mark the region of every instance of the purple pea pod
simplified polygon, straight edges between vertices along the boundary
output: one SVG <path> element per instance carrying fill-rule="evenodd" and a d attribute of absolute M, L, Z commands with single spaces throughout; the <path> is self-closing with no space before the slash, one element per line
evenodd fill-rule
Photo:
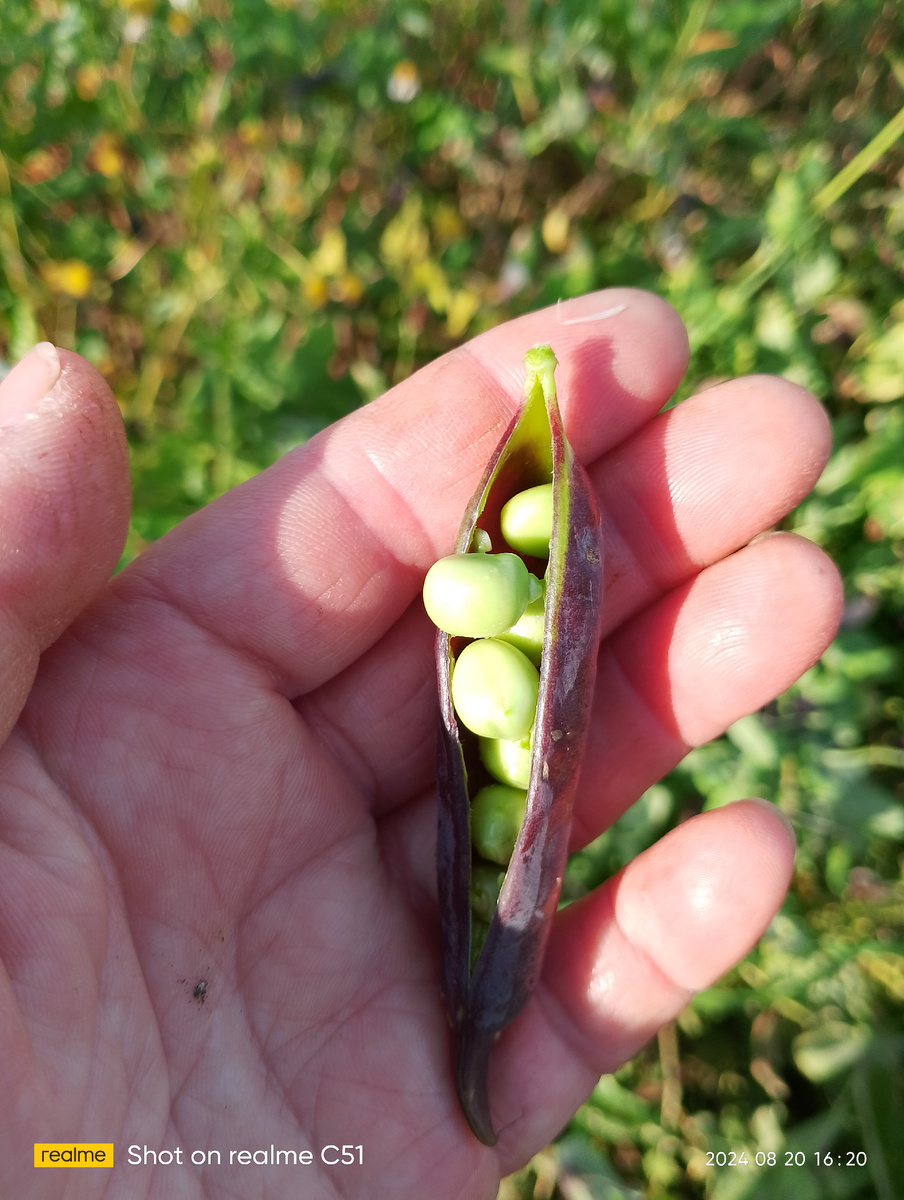
<path fill-rule="evenodd" d="M 477 953 L 469 896 L 474 855 L 469 832 L 470 799 L 487 776 L 478 754 L 477 738 L 458 721 L 452 705 L 451 678 L 455 660 L 467 641 L 438 631 L 436 643 L 439 707 L 437 756 L 438 808 L 438 880 L 443 939 L 443 990 L 456 1042 L 456 1084 L 462 1108 L 475 1135 L 489 1146 L 498 1140 L 490 1119 L 487 1078 L 491 1049 L 499 1034 L 525 1005 L 539 978 L 545 947 L 556 911 L 567 858 L 570 823 L 594 687 L 601 616 L 602 564 L 600 517 L 591 484 L 565 438 L 554 385 L 555 356 L 548 345 L 528 351 L 523 405 L 500 443 L 465 514 L 454 552 L 477 552 L 488 536 L 494 549 L 504 545 L 500 527 L 501 507 L 516 494 L 537 485 L 552 483 L 553 514 L 539 690 L 525 816 L 483 944 Z M 526 558 L 527 566 L 542 569 L 542 564 Z"/>

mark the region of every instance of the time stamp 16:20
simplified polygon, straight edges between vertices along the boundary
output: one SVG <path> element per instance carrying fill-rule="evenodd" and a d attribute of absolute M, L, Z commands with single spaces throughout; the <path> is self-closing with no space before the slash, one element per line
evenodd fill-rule
<path fill-rule="evenodd" d="M 818 1167 L 845 1166 L 855 1166 L 862 1167 L 867 1165 L 868 1157 L 865 1151 L 822 1152 L 818 1151 L 809 1153 L 787 1150 L 782 1152 L 757 1152 L 750 1158 L 745 1151 L 709 1151 L 706 1157 L 708 1166 L 729 1167 L 743 1167 L 753 1165 L 758 1167 L 782 1165 L 789 1167 L 802 1167 L 810 1163 Z"/>

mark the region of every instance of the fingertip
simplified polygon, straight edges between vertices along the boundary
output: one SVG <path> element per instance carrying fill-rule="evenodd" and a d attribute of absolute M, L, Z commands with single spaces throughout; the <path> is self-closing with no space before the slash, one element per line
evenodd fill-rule
<path fill-rule="evenodd" d="M 544 965 L 543 982 L 532 1002 L 502 1036 L 490 1077 L 503 1159 L 518 1141 L 541 1145 L 584 1097 L 598 1074 L 615 1070 L 683 1009 L 694 994 L 731 968 L 763 933 L 784 897 L 793 864 L 794 838 L 788 820 L 775 806 L 758 799 L 737 801 L 684 822 L 594 892 L 559 912 Z"/>
<path fill-rule="evenodd" d="M 49 342 L 39 342 L 8 372 L 0 384 L 0 424 L 7 428 L 28 417 L 53 387 L 59 377 L 61 368 L 57 349 Z"/>
<path fill-rule="evenodd" d="M 653 293 L 636 288 L 607 288 L 563 302 L 556 314 L 557 322 L 552 344 L 562 361 L 560 386 L 567 408 L 571 390 L 588 393 L 616 424 L 606 429 L 606 446 L 614 444 L 638 424 L 662 408 L 687 372 L 689 349 L 687 329 L 674 307 Z M 576 424 L 568 432 L 576 450 L 581 454 L 585 430 Z"/>
<path fill-rule="evenodd" d="M 683 595 L 676 596 L 677 616 L 669 635 L 668 666 L 668 709 L 661 709 L 664 720 L 689 747 L 701 745 L 724 732 L 726 724 L 756 710 L 787 689 L 818 660 L 836 634 L 844 602 L 839 569 L 819 546 L 791 532 L 772 532 L 699 574 Z"/>
<path fill-rule="evenodd" d="M 44 344 L 37 345 L 6 378 L 0 416 L 10 434 L 0 442 L 0 499 L 3 505 L 5 541 L 0 553 L 0 606 L 44 649 L 108 578 L 119 557 L 128 527 L 129 501 L 128 453 L 120 409 L 102 376 L 79 355 Z"/>
<path fill-rule="evenodd" d="M 556 314 L 556 326 L 550 338 L 560 360 L 559 385 L 570 440 L 579 457 L 586 463 L 624 438 L 660 410 L 671 397 L 684 376 L 689 358 L 689 342 L 685 325 L 675 309 L 658 295 L 636 288 L 609 288 L 563 302 Z M 583 404 L 573 403 L 573 398 L 584 398 Z"/>
<path fill-rule="evenodd" d="M 774 803 L 762 797 L 750 797 L 732 802 L 729 807 L 741 806 L 749 811 L 741 814 L 749 821 L 750 836 L 763 838 L 769 853 L 777 855 L 776 863 L 779 868 L 783 862 L 788 884 L 790 882 L 797 845 L 796 835 L 791 819 Z"/>
<path fill-rule="evenodd" d="M 56 390 L 61 395 L 83 407 L 88 404 L 102 411 L 109 422 L 109 431 L 120 443 L 126 452 L 125 433 L 121 408 L 107 381 L 96 367 L 76 352 L 60 348 L 57 352 L 59 357 L 60 369 Z"/>
<path fill-rule="evenodd" d="M 750 800 L 729 804 L 685 821 L 625 869 L 614 898 L 614 918 L 630 943 L 645 954 L 674 985 L 696 991 L 708 986 L 742 957 L 762 935 L 784 899 L 793 868 L 794 838 L 775 810 Z"/>
<path fill-rule="evenodd" d="M 618 288 L 599 294 L 609 301 L 622 303 L 629 320 L 625 321 L 625 334 L 618 345 L 612 366 L 614 379 L 624 391 L 632 395 L 663 403 L 668 400 L 685 374 L 689 359 L 689 341 L 686 326 L 674 307 L 654 293 L 632 288 Z"/>
<path fill-rule="evenodd" d="M 558 360 L 556 375 L 557 392 L 570 443 L 578 456 L 586 464 L 617 443 L 661 409 L 674 392 L 686 370 L 689 350 L 686 328 L 674 308 L 655 294 L 634 288 L 608 288 L 565 300 L 485 332 L 462 347 L 460 353 L 487 369 L 490 377 L 501 383 L 515 405 L 523 382 L 523 358 L 527 349 L 540 342 L 551 344 Z"/>
<path fill-rule="evenodd" d="M 794 412 L 799 423 L 798 438 L 806 448 L 813 467 L 814 482 L 828 460 L 832 450 L 832 425 L 827 409 L 810 390 L 790 380 L 776 376 L 767 376 L 768 381 L 775 396 Z"/>
<path fill-rule="evenodd" d="M 827 411 L 814 394 L 804 387 L 780 376 L 752 374 L 719 383 L 695 394 L 680 406 L 684 418 L 706 425 L 707 413 L 716 424 L 726 421 L 726 413 L 732 417 L 737 445 L 743 445 L 748 453 L 768 456 L 762 467 L 779 483 L 784 476 L 788 487 L 786 506 L 791 508 L 810 490 L 823 470 L 832 450 L 832 427 Z"/>

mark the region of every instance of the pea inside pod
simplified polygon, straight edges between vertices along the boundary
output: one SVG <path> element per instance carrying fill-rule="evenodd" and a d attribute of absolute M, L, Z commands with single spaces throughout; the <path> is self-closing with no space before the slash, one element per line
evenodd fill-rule
<path fill-rule="evenodd" d="M 524 403 L 496 450 L 466 511 L 454 550 L 466 558 L 500 558 L 513 552 L 527 569 L 548 558 L 542 589 L 536 584 L 519 616 L 504 629 L 484 634 L 444 616 L 436 644 L 440 717 L 437 750 L 439 895 L 443 936 L 443 988 L 456 1042 L 456 1083 L 463 1110 L 476 1135 L 489 1145 L 495 1142 L 486 1084 L 490 1053 L 497 1035 L 525 1004 L 537 982 L 565 868 L 570 820 L 593 687 L 601 608 L 602 560 L 598 511 L 589 481 L 567 444 L 556 399 L 553 352 L 545 345 L 527 353 Z M 502 660 L 520 663 L 505 680 Z"/>
<path fill-rule="evenodd" d="M 425 608 L 433 623 L 449 634 L 471 638 L 484 638 L 503 633 L 520 621 L 536 590 L 536 581 L 529 573 L 523 561 L 513 553 L 473 553 L 452 555 L 440 560 L 431 567 L 425 579 L 423 591 Z"/>
<path fill-rule="evenodd" d="M 500 517 L 501 531 L 507 543 L 518 553 L 548 559 L 552 529 L 553 509 L 552 486 L 549 482 L 518 493 L 503 506 Z"/>
<path fill-rule="evenodd" d="M 539 674 L 528 658 L 516 647 L 501 639 L 489 638 L 473 641 L 462 650 L 455 664 L 451 683 L 453 704 L 460 721 L 480 737 L 513 740 L 527 737 L 534 723 L 539 691 Z"/>

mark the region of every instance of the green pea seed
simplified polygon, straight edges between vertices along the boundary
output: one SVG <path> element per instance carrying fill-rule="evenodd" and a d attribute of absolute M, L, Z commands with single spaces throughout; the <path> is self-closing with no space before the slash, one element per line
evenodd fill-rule
<path fill-rule="evenodd" d="M 423 592 L 424 604 L 428 614 L 435 625 L 450 635 L 474 638 L 492 637 L 511 627 L 520 619 L 532 597 L 531 575 L 518 555 L 508 553 L 498 554 L 474 553 L 448 556 L 435 563 L 426 574 Z"/>
<path fill-rule="evenodd" d="M 492 776 L 501 783 L 514 787 L 525 789 L 529 786 L 531 762 L 531 735 L 526 738 L 519 740 L 480 739 L 479 752 L 482 762 Z"/>
<path fill-rule="evenodd" d="M 544 639 L 546 586 L 543 580 L 541 596 L 529 603 L 520 619 L 512 626 L 497 636 L 517 647 L 538 667 L 540 666 Z"/>
<path fill-rule="evenodd" d="M 461 722 L 478 736 L 496 739 L 515 740 L 527 737 L 534 722 L 539 690 L 539 675 L 536 668 L 519 649 L 494 637 L 471 642 L 463 649 L 453 667 L 451 686 L 452 703 Z"/>
<path fill-rule="evenodd" d="M 485 859 L 506 866 L 510 862 L 519 831 L 524 820 L 526 808 L 526 791 L 501 785 L 488 785 L 478 791 L 471 804 L 471 841 L 478 853 Z"/>
<path fill-rule="evenodd" d="M 486 939 L 489 928 L 489 922 L 485 921 L 473 914 L 471 922 L 471 938 L 470 961 L 470 969 L 473 972 L 475 966 Z"/>
<path fill-rule="evenodd" d="M 510 499 L 503 507 L 501 513 L 501 531 L 507 543 L 519 553 L 542 558 L 548 558 L 553 516 L 552 484 L 542 484 L 519 493 Z"/>
<path fill-rule="evenodd" d="M 470 890 L 470 906 L 474 915 L 482 921 L 489 923 L 494 915 L 499 895 L 506 873 L 500 870 L 499 866 L 479 861 L 472 866 Z"/>

